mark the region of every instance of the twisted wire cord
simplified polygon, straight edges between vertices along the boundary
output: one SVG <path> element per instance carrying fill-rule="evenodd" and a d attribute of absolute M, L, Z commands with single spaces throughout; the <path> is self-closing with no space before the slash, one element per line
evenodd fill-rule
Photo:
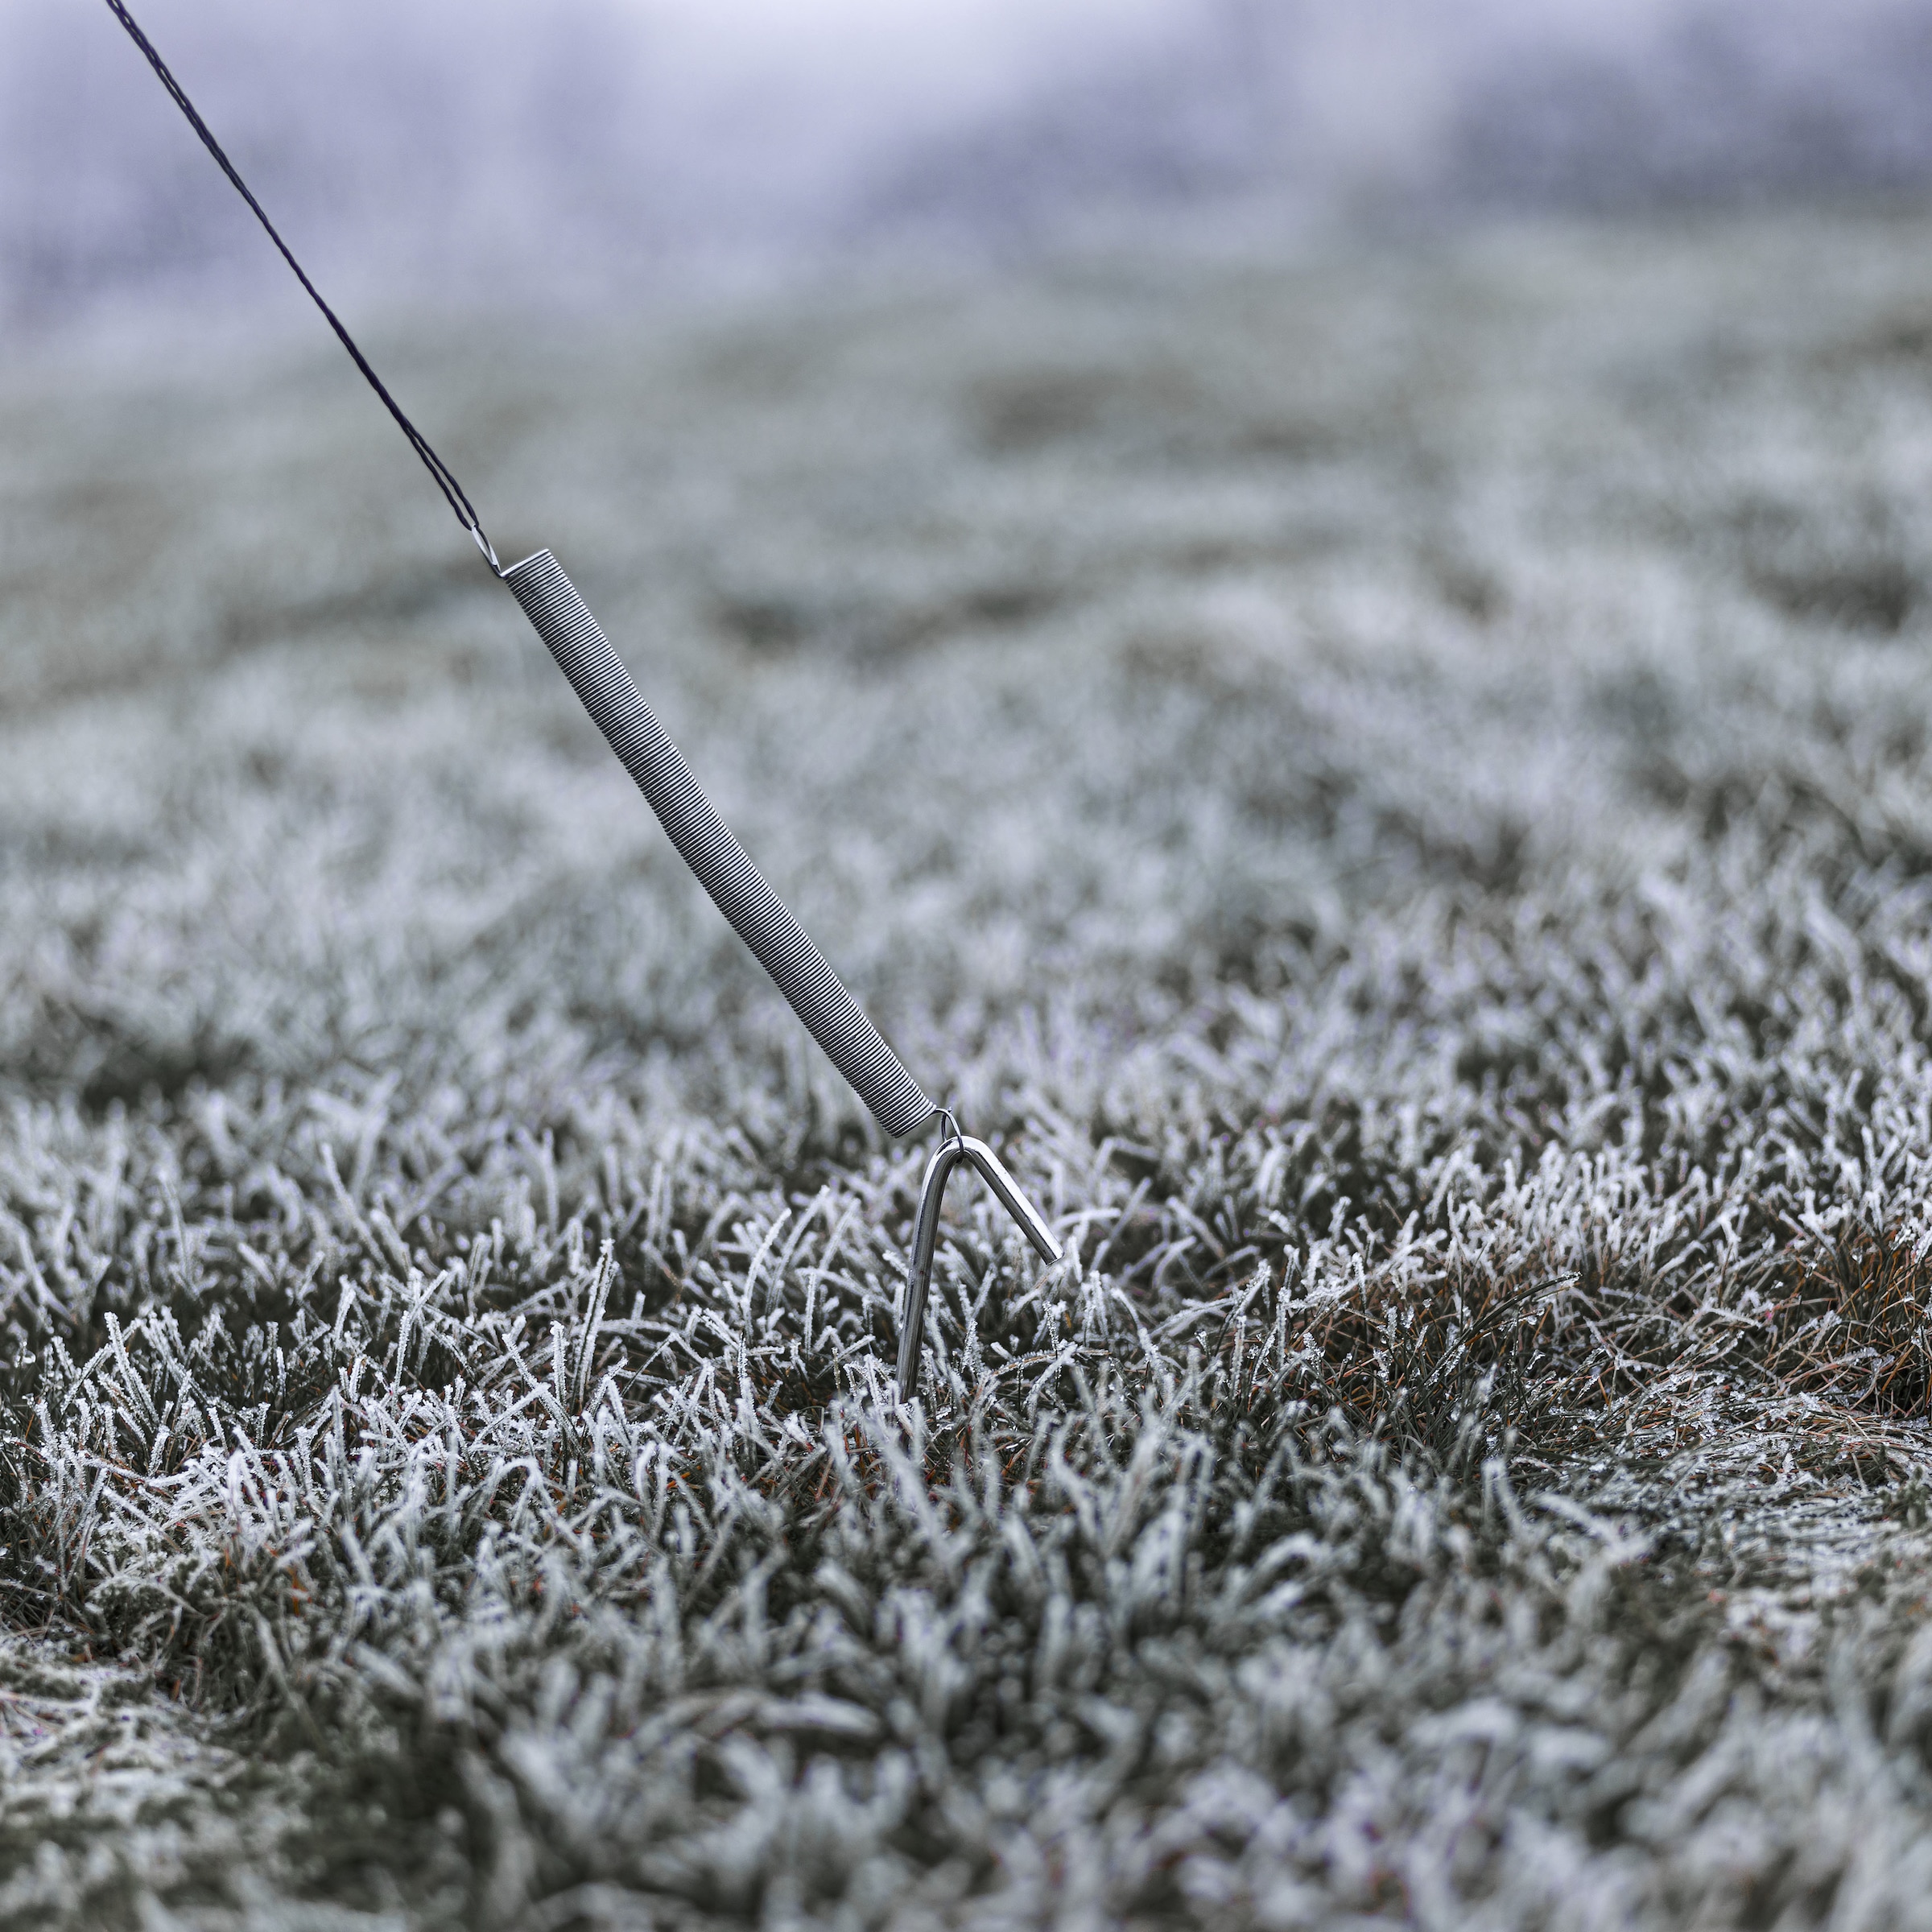
<path fill-rule="evenodd" d="M 457 479 L 393 398 L 332 308 L 320 295 L 178 81 L 121 0 L 105 0 L 105 3 L 135 43 L 215 161 L 245 201 L 434 479 L 452 511 L 495 569 L 500 567 L 477 516 Z"/>
<path fill-rule="evenodd" d="M 334 312 L 320 294 L 175 78 L 121 0 L 107 3 L 219 166 L 244 200 L 436 481 L 453 512 L 497 576 L 507 583 L 589 712 L 658 816 L 675 846 L 834 1063 L 890 1133 L 907 1133 L 931 1117 L 934 1107 L 720 819 L 567 576 L 547 549 L 506 572 L 458 480 L 394 400 Z"/>

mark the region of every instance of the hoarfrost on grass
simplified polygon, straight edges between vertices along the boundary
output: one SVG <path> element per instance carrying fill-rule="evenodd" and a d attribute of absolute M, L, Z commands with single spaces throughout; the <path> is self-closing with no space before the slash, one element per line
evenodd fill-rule
<path fill-rule="evenodd" d="M 230 383 L 43 368 L 0 394 L 0 1283 L 6 1357 L 0 1925 L 1311 1925 L 1372 1915 L 1487 1925 L 1918 1923 L 1927 1910 L 1928 1213 L 1927 280 L 1923 224 L 1903 217 L 1514 235 L 1291 269 L 1092 264 L 957 295 L 868 295 L 533 353 L 387 347 L 395 379 L 507 533 L 557 548 L 735 828 L 896 1041 L 1042 1199 L 1071 1253 L 1043 1274 L 984 1197 L 956 1191 L 936 1270 L 924 1408 L 895 1406 L 888 1366 L 922 1150 L 883 1145 L 688 881 L 506 601 L 475 572 L 349 382 L 320 357 Z"/>

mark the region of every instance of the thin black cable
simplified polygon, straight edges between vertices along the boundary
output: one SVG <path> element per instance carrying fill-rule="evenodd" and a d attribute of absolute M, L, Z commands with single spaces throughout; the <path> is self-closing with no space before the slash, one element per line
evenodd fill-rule
<path fill-rule="evenodd" d="M 136 44 L 217 164 L 244 200 L 375 393 L 378 396 L 437 484 L 455 514 L 499 575 L 502 568 L 475 510 L 455 476 L 398 404 L 332 308 L 320 294 L 174 76 L 121 0 L 105 2 Z"/>

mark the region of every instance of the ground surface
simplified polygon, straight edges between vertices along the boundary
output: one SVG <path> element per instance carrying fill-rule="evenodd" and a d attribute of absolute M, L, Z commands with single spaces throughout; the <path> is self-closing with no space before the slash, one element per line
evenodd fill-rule
<path fill-rule="evenodd" d="M 772 1926 L 1904 1925 L 1932 1921 L 1930 1437 L 1932 225 L 1901 217 L 1516 236 L 1291 268 L 1095 265 L 997 289 L 832 299 L 694 325 L 392 341 L 382 359 L 514 551 L 555 546 L 735 828 L 919 1073 L 1002 1147 L 1074 1251 L 1044 1276 L 979 1194 L 958 1185 L 943 1245 L 923 1411 L 895 1406 L 886 1364 L 922 1149 L 882 1144 L 689 881 L 535 643 L 337 360 L 192 355 L 176 375 L 19 365 L 0 383 L 0 1926 Z"/>

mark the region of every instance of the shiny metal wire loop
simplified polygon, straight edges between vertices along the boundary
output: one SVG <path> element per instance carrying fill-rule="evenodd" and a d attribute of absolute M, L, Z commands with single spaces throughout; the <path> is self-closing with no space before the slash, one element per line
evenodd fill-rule
<path fill-rule="evenodd" d="M 948 1111 L 945 1117 L 952 1126 L 952 1135 L 936 1149 L 926 1169 L 916 1219 L 895 1372 L 902 1399 L 910 1401 L 916 1392 L 921 1365 L 925 1313 L 944 1190 L 953 1170 L 963 1159 L 975 1168 L 1043 1260 L 1051 1265 L 1061 1260 L 1063 1251 L 1042 1217 L 989 1147 L 981 1141 L 960 1134 Z"/>

